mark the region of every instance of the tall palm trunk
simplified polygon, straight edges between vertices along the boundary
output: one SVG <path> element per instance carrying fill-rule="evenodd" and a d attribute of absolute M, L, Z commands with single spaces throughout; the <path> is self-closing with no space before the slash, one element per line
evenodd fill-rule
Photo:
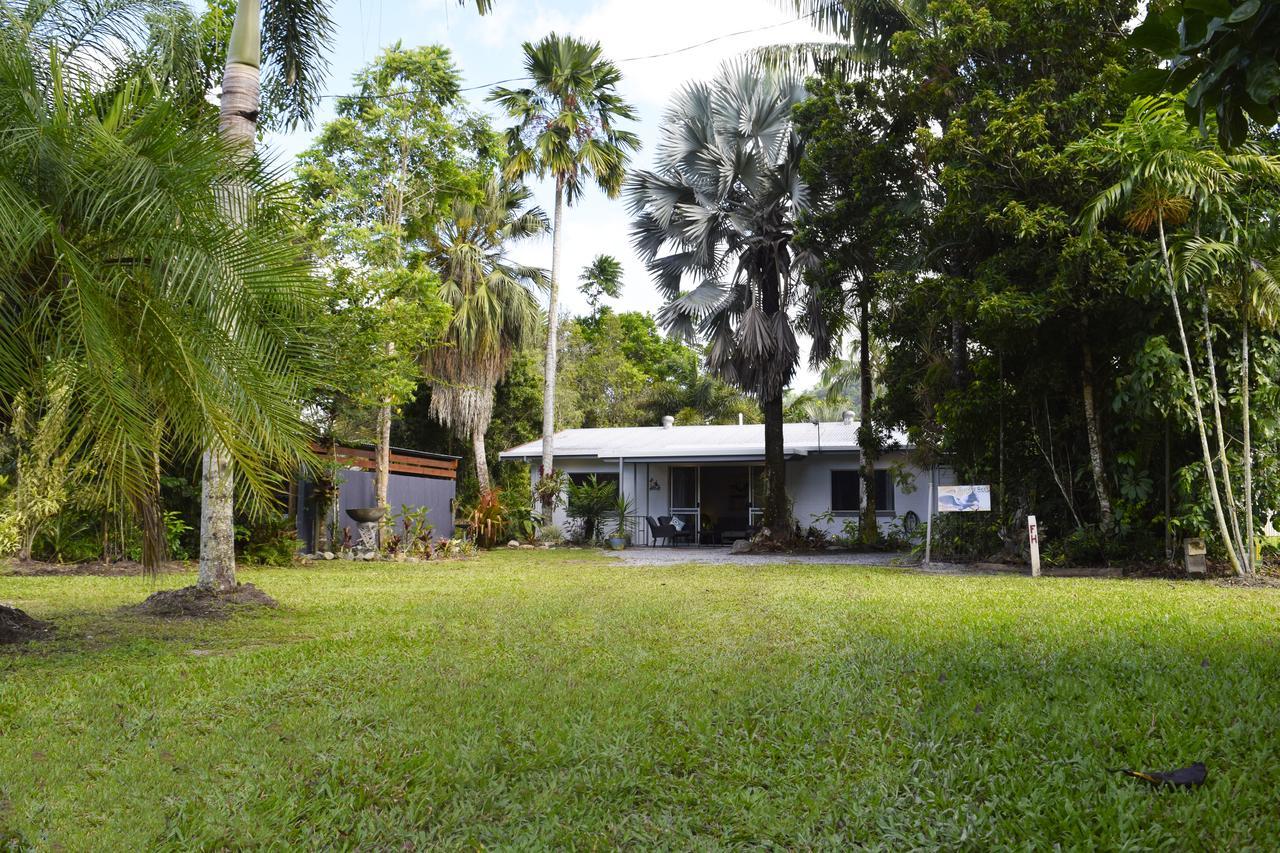
<path fill-rule="evenodd" d="M 788 541 L 792 536 L 790 510 L 786 487 L 786 466 L 784 450 L 784 415 L 783 388 L 766 377 L 761 399 L 765 431 L 765 469 L 767 477 L 767 489 L 763 522 L 770 530 L 775 540 Z M 771 320 L 781 308 L 781 297 L 778 271 L 773 269 L 766 273 L 761 290 L 764 315 Z"/>
<path fill-rule="evenodd" d="M 1222 407 L 1216 369 L 1216 363 L 1210 318 L 1208 293 L 1202 283 L 1201 289 L 1202 309 L 1202 327 L 1207 357 L 1218 449 L 1218 456 L 1225 493 L 1228 515 L 1237 549 L 1244 550 L 1238 546 L 1243 542 L 1238 516 L 1237 505 L 1226 447 L 1225 433 L 1221 411 Z M 1247 569 L 1248 561 L 1247 555 L 1241 553 L 1242 563 Z"/>
<path fill-rule="evenodd" d="M 472 435 L 472 446 L 475 459 L 475 468 L 481 494 L 491 491 L 491 482 L 489 469 L 487 463 L 487 454 L 485 436 L 485 429 L 475 429 Z"/>
<path fill-rule="evenodd" d="M 1223 509 L 1212 458 L 1195 371 L 1184 323 L 1174 275 L 1170 259 L 1162 216 L 1157 216 L 1160 251 L 1166 275 L 1191 392 L 1195 418 L 1218 528 L 1234 571 L 1239 575 L 1244 574 Z"/>
<path fill-rule="evenodd" d="M 220 106 L 219 132 L 245 159 L 253 155 L 259 109 L 260 11 L 258 0 L 239 0 L 229 45 Z M 200 554 L 197 586 L 218 591 L 228 591 L 236 587 L 236 570 L 234 546 L 234 475 L 232 459 L 227 449 L 214 438 L 205 450 L 202 460 Z M 242 194 L 232 189 L 223 196 L 227 218 L 233 222 L 242 220 L 244 214 Z"/>
<path fill-rule="evenodd" d="M 1086 421 L 1086 430 L 1092 474 L 1099 506 L 1099 515 L 1101 527 L 1104 532 L 1110 532 L 1114 526 L 1113 506 L 1107 479 L 1101 437 L 1100 420 L 1095 398 L 1094 366 L 1091 347 L 1087 341 L 1083 345 L 1082 397 Z"/>
<path fill-rule="evenodd" d="M 558 299 L 560 276 L 565 190 L 563 177 L 557 175 L 556 182 L 554 213 L 552 259 L 549 292 L 547 338 L 544 372 L 544 385 L 541 475 L 546 476 L 552 473 L 554 462 L 555 405 L 557 359 Z M 544 511 L 550 511 L 550 506 L 544 506 Z"/>
<path fill-rule="evenodd" d="M 869 319 L 869 286 L 865 282 L 859 289 L 859 340 L 860 420 L 858 434 L 863 486 L 863 508 L 861 534 L 863 544 L 874 545 L 879 540 L 875 491 L 875 452 L 872 425 L 872 400 L 874 387 L 871 366 Z"/>
<path fill-rule="evenodd" d="M 1247 292 L 1242 313 L 1243 319 L 1241 381 L 1243 434 L 1243 470 L 1247 535 L 1245 565 L 1249 574 L 1255 573 L 1256 548 L 1254 516 L 1251 429 L 1250 383 L 1251 379 L 1248 303 Z"/>

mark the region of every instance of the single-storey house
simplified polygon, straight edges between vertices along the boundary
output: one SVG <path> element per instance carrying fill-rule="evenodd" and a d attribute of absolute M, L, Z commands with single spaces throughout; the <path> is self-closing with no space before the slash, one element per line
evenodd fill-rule
<path fill-rule="evenodd" d="M 646 519 L 676 518 L 682 534 L 679 541 L 721 545 L 748 536 L 761 520 L 764 426 L 759 424 L 676 426 L 668 416 L 659 427 L 573 429 L 557 432 L 554 442 L 554 467 L 579 483 L 594 473 L 599 481 L 615 482 L 633 506 L 635 542 L 652 545 L 652 527 Z M 794 517 L 802 527 L 815 526 L 840 534 L 847 519 L 856 518 L 862 505 L 858 425 L 849 412 L 838 422 L 784 424 L 784 450 L 787 460 L 787 491 L 793 502 Z M 930 472 L 913 466 L 905 434 L 897 433 L 875 462 L 875 504 L 882 529 L 898 523 L 909 530 L 927 520 Z M 529 462 L 531 483 L 540 478 L 541 439 L 502 451 L 500 459 Z M 560 506 L 551 522 L 562 526 L 569 520 Z"/>

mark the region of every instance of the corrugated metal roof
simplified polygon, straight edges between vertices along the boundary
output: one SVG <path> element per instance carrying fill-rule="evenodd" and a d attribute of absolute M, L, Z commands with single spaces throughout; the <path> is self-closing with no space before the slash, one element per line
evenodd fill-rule
<path fill-rule="evenodd" d="M 694 425 L 688 426 L 573 429 L 556 433 L 554 447 L 556 456 L 569 458 L 658 459 L 696 458 L 703 459 L 764 457 L 764 426 L 760 424 L 742 425 Z M 788 455 L 805 455 L 817 452 L 856 452 L 858 423 L 835 422 L 813 423 L 789 423 L 784 425 L 784 452 Z M 542 443 L 540 439 L 504 451 L 499 455 L 503 460 L 541 457 Z M 890 444 L 906 447 L 906 435 L 895 431 L 890 437 Z"/>

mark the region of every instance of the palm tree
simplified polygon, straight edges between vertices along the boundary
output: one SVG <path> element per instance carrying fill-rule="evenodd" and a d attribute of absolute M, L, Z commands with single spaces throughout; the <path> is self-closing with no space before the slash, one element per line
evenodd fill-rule
<path fill-rule="evenodd" d="M 0 26 L 0 253 L 0 410 L 24 395 L 28 405 L 49 406 L 56 397 L 32 398 L 31 389 L 49 388 L 70 408 L 67 444 L 111 503 L 132 510 L 144 523 L 144 562 L 154 566 L 164 546 L 157 470 L 162 459 L 185 459 L 215 441 L 240 468 L 248 497 L 262 505 L 284 484 L 284 473 L 307 447 L 307 433 L 298 416 L 300 390 L 318 379 L 316 348 L 308 331 L 322 294 L 296 241 L 299 209 L 282 179 L 255 159 L 232 158 L 209 116 L 180 107 L 157 92 L 149 80 L 78 71 L 61 63 L 61 51 L 35 53 L 22 25 Z M 225 198 L 234 191 L 243 215 L 232 221 L 223 216 Z"/>
<path fill-rule="evenodd" d="M 1200 287 L 1202 331 L 1218 452 L 1211 452 L 1205 413 L 1184 319 L 1181 294 L 1212 254 L 1188 252 L 1204 242 L 1196 240 L 1201 229 L 1214 228 L 1231 235 L 1226 242 L 1235 242 L 1241 232 L 1238 212 L 1234 208 L 1241 187 L 1251 176 L 1262 175 L 1273 181 L 1280 178 L 1280 158 L 1265 155 L 1248 145 L 1228 154 L 1216 149 L 1185 123 L 1180 105 L 1171 97 L 1136 98 L 1123 119 L 1074 147 L 1077 153 L 1092 160 L 1099 167 L 1119 174 L 1119 178 L 1095 197 L 1080 219 L 1089 232 L 1112 212 L 1125 207 L 1124 222 L 1139 233 L 1156 229 L 1159 259 L 1174 314 L 1217 525 L 1234 570 L 1241 575 L 1251 570 L 1252 560 L 1239 525 L 1223 426 L 1207 291 Z M 1184 252 L 1171 247 L 1168 230 L 1191 222 L 1193 233 L 1184 240 Z"/>
<path fill-rule="evenodd" d="M 540 208 L 525 208 L 531 194 L 525 187 L 495 177 L 489 181 L 481 201 L 457 201 L 448 220 L 428 248 L 427 261 L 442 277 L 440 296 L 454 311 L 442 342 L 424 354 L 424 367 L 432 388 L 430 408 L 433 417 L 473 442 L 477 477 L 482 493 L 491 489 L 484 436 L 492 416 L 495 388 L 505 373 L 514 354 L 526 343 L 541 321 L 534 289 L 547 286 L 545 271 L 512 262 L 506 255 L 512 243 L 546 233 L 549 224 Z"/>
<path fill-rule="evenodd" d="M 622 75 L 617 66 L 603 57 L 599 43 L 590 43 L 552 33 L 537 43 L 523 43 L 525 70 L 533 85 L 522 89 L 495 88 L 489 99 L 499 104 L 517 123 L 506 132 L 510 155 L 506 170 L 507 178 L 521 180 L 530 175 L 555 180 L 552 261 L 548 303 L 542 435 L 542 476 L 550 476 L 554 463 L 555 404 L 559 287 L 565 204 L 573 205 L 592 179 L 607 196 L 614 199 L 622 189 L 630 153 L 639 147 L 638 136 L 617 126 L 619 121 L 635 119 L 634 109 L 616 93 Z"/>
<path fill-rule="evenodd" d="M 838 36 L 842 41 L 834 43 L 816 42 L 768 46 L 757 51 L 757 56 L 770 66 L 795 70 L 836 66 L 851 74 L 873 73 L 893 66 L 891 44 L 894 36 L 901 32 L 924 30 L 931 25 L 927 0 L 779 0 L 779 4 L 808 19 L 818 30 Z"/>
<path fill-rule="evenodd" d="M 746 61 L 726 66 L 712 83 L 690 83 L 673 100 L 656 156 L 656 170 L 634 173 L 627 188 L 634 217 L 634 245 L 667 300 L 659 319 L 672 333 L 688 338 L 698 335 L 708 338 L 707 363 L 711 371 L 760 398 L 764 417 L 768 491 L 764 521 L 780 539 L 790 533 L 783 450 L 784 391 L 797 366 L 799 350 L 788 309 L 800 303 L 799 274 L 803 262 L 793 245 L 796 216 L 807 207 L 807 189 L 799 173 L 803 143 L 793 128 L 792 110 L 806 95 L 796 78 Z"/>
<path fill-rule="evenodd" d="M 579 290 L 583 294 L 594 313 L 599 309 L 600 302 L 606 297 L 616 299 L 621 295 L 623 267 L 617 259 L 609 255 L 601 254 L 585 267 L 579 277 Z"/>

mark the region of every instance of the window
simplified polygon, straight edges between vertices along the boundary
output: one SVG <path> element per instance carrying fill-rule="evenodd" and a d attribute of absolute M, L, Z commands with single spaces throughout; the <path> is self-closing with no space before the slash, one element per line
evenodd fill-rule
<path fill-rule="evenodd" d="M 890 471 L 885 469 L 875 470 L 875 508 L 877 512 L 893 512 L 895 508 L 894 498 L 895 492 L 893 478 Z"/>
<path fill-rule="evenodd" d="M 832 470 L 831 475 L 831 511 L 836 512 L 856 513 L 860 508 L 860 473 L 856 470 Z"/>
<path fill-rule="evenodd" d="M 569 478 L 572 483 L 577 486 L 581 486 L 589 482 L 590 478 L 594 476 L 597 482 L 601 484 L 610 483 L 617 487 L 619 480 L 619 476 L 617 472 L 599 472 L 595 473 L 570 473 Z"/>

